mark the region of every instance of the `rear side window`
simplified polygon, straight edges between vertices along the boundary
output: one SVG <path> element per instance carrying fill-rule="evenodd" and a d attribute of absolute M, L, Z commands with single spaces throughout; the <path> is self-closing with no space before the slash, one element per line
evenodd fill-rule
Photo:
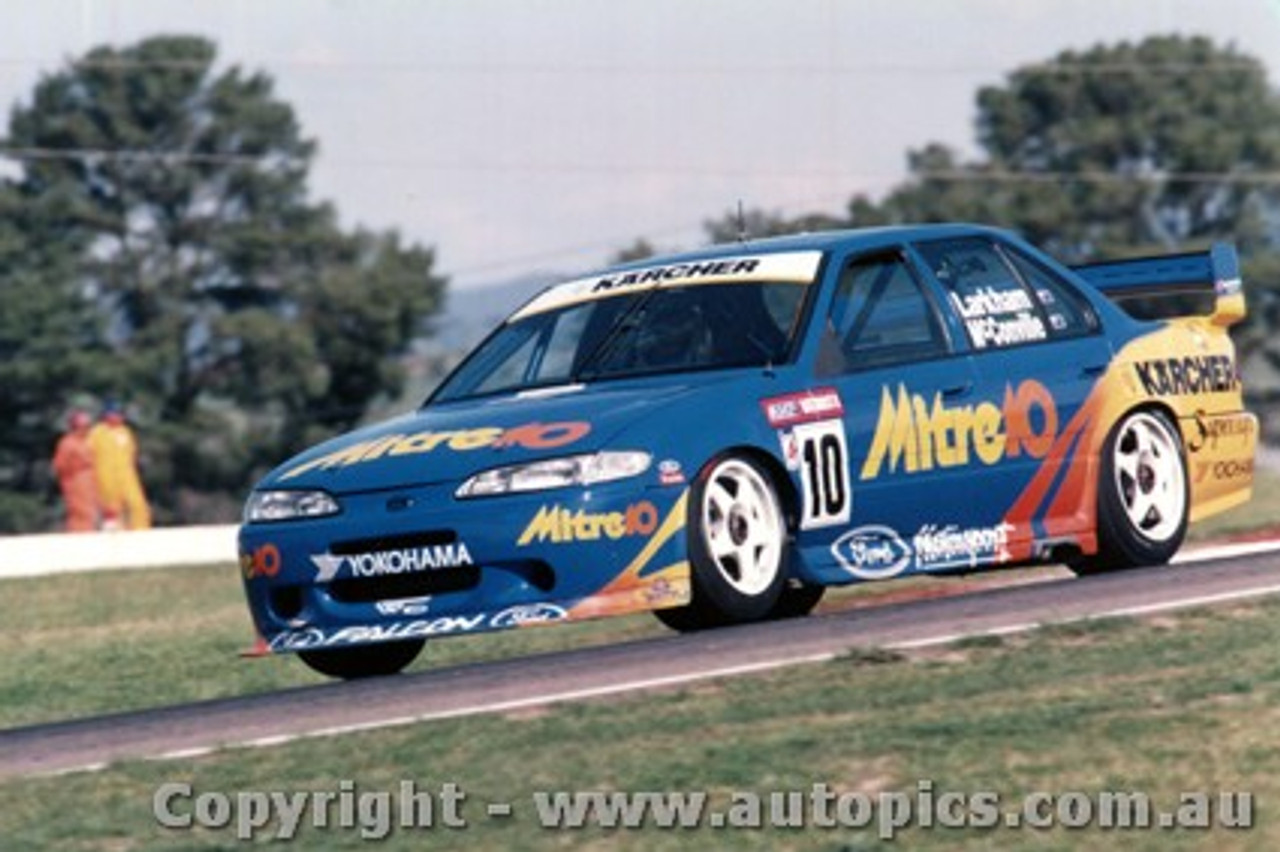
<path fill-rule="evenodd" d="M 976 349 L 1004 348 L 1047 340 L 1052 336 L 1051 326 L 1039 301 L 1022 281 L 991 242 L 977 237 L 924 243 L 917 246 L 918 251 L 947 292 L 953 307 L 963 322 L 972 346 Z"/>
<path fill-rule="evenodd" d="M 948 352 L 948 343 L 933 305 L 926 296 L 919 282 L 899 255 L 886 255 L 852 261 L 842 272 L 829 317 L 829 326 L 839 344 L 839 353 L 831 369 L 836 372 L 846 372 L 938 357 Z"/>
<path fill-rule="evenodd" d="M 1086 300 L 1078 294 L 1072 286 L 1015 249 L 1006 248 L 1005 252 L 1017 271 L 1032 291 L 1047 319 L 1052 336 L 1073 336 L 1091 333 L 1100 327 L 1096 316 Z"/>

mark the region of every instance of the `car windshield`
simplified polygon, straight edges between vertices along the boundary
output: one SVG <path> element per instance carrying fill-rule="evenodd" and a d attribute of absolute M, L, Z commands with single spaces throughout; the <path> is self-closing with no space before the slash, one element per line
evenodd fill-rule
<path fill-rule="evenodd" d="M 697 370 L 768 365 L 787 360 L 807 288 L 794 282 L 761 282 L 646 288 L 579 302 L 526 315 L 522 312 L 492 335 L 447 378 L 429 402 L 439 402 L 571 383 Z"/>

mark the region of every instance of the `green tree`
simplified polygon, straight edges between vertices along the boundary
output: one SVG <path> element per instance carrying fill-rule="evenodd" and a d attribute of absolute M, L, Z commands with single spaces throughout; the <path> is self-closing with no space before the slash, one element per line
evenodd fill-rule
<path fill-rule="evenodd" d="M 853 196 L 842 219 L 813 214 L 792 218 L 755 212 L 748 221 L 757 235 L 790 233 L 829 227 L 948 221 L 984 222 L 1014 228 L 1068 263 L 1200 249 L 1217 240 L 1232 240 L 1241 252 L 1250 308 L 1249 321 L 1233 330 L 1244 362 L 1269 364 L 1273 389 L 1255 380 L 1250 388 L 1256 405 L 1263 396 L 1280 396 L 1280 256 L 1280 100 L 1259 60 L 1201 37 L 1157 36 L 1135 43 L 1124 42 L 1071 52 L 1012 71 L 1002 84 L 982 88 L 976 96 L 978 156 L 969 163 L 948 146 L 932 142 L 908 153 L 908 179 L 882 199 Z M 739 229 L 732 214 L 707 224 L 713 240 L 733 239 Z"/>
<path fill-rule="evenodd" d="M 1142 41 L 1063 52 L 1053 59 L 1014 70 L 1002 84 L 981 89 L 976 97 L 979 156 L 967 163 L 948 146 L 932 142 L 908 153 L 908 179 L 881 200 L 855 195 L 839 225 L 850 226 L 945 221 L 985 222 L 1014 228 L 1068 263 L 1205 248 L 1213 240 L 1232 240 L 1241 252 L 1250 303 L 1250 320 L 1234 331 L 1244 360 L 1260 359 L 1280 371 L 1280 346 L 1273 332 L 1280 324 L 1280 190 L 1274 176 L 1280 168 L 1280 97 L 1269 84 L 1261 61 L 1201 37 L 1157 36 Z M 770 233 L 788 233 L 822 225 L 819 215 L 788 220 L 776 216 L 765 223 Z M 722 236 L 732 219 L 726 216 L 710 232 Z"/>
<path fill-rule="evenodd" d="M 653 244 L 645 238 L 638 238 L 629 245 L 616 251 L 609 259 L 610 264 L 619 264 L 643 260 L 654 256 L 659 253 Z"/>
<path fill-rule="evenodd" d="M 878 204 L 859 196 L 848 207 L 854 224 L 963 220 L 989 222 L 1015 228 L 1068 263 L 1203 248 L 1216 239 L 1233 241 L 1241 252 L 1250 307 L 1249 321 L 1233 330 L 1244 362 L 1261 361 L 1280 371 L 1280 346 L 1274 332 L 1280 325 L 1280 190 L 1273 177 L 1280 166 L 1280 98 L 1268 83 L 1262 62 L 1202 37 L 1165 36 L 1072 52 L 1012 72 L 1003 85 L 984 88 L 977 95 L 977 136 L 984 156 L 965 164 L 947 147 L 935 144 L 909 154 L 910 179 Z M 1254 400 L 1279 392 L 1254 385 Z"/>
<path fill-rule="evenodd" d="M 56 436 L 70 404 L 85 401 L 68 395 L 65 389 L 88 386 L 101 378 L 100 322 L 83 297 L 75 276 L 77 245 L 67 236 L 58 237 L 57 220 L 29 202 L 12 186 L 0 185 L 0 530 L 40 529 L 48 523 L 45 497 L 54 490 L 47 468 Z"/>
<path fill-rule="evenodd" d="M 1277 193 L 1267 178 L 1280 164 L 1280 97 L 1270 88 L 1262 62 L 1202 37 L 1165 36 L 1072 52 L 1012 72 L 1003 85 L 983 88 L 977 95 L 977 138 L 984 155 L 979 161 L 962 165 L 945 146 L 931 145 L 909 157 L 912 180 L 891 194 L 879 208 L 885 218 L 923 220 L 974 218 L 1009 224 L 1069 261 L 1173 249 L 1227 237 L 1237 238 L 1245 252 L 1273 249 L 1275 236 L 1266 229 L 1267 212 L 1275 209 Z"/>
<path fill-rule="evenodd" d="M 227 507 L 204 508 L 209 494 L 223 493 L 236 502 L 254 474 L 304 443 L 354 424 L 373 399 L 397 392 L 402 377 L 394 361 L 441 303 L 445 282 L 434 273 L 433 251 L 403 244 L 397 233 L 341 232 L 332 207 L 308 199 L 307 177 L 317 144 L 305 138 L 290 106 L 276 97 L 270 77 L 235 67 L 217 71 L 215 45 L 199 37 L 163 36 L 122 49 L 101 47 L 37 84 L 31 103 L 13 109 L 6 146 L 22 163 L 15 191 L 46 216 L 36 238 L 68 240 L 76 249 L 72 288 L 96 315 L 98 337 L 87 345 L 108 355 L 83 389 L 126 398 L 146 429 L 147 482 L 160 508 L 186 517 L 227 514 Z"/>
<path fill-rule="evenodd" d="M 1280 97 L 1270 86 L 1261 61 L 1202 37 L 1158 36 L 1138 42 L 1064 52 L 1051 60 L 1014 70 L 1002 84 L 978 91 L 976 125 L 981 156 L 967 163 L 947 145 L 932 143 L 907 153 L 909 178 L 881 200 L 854 195 L 843 218 L 829 219 L 815 213 L 793 218 L 755 213 L 751 223 L 766 233 L 903 222 L 978 221 L 1014 227 L 1069 262 L 1202 246 L 1215 239 L 1233 239 L 1255 269 L 1271 269 L 1280 233 L 1280 189 L 1273 178 L 1280 167 Z M 728 239 L 736 230 L 736 217 L 728 215 L 707 225 L 711 236 Z"/>

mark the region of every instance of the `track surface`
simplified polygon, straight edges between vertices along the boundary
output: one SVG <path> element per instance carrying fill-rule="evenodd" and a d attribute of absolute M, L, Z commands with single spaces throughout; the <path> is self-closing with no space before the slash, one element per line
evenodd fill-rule
<path fill-rule="evenodd" d="M 487 712 L 497 712 L 829 659 L 854 647 L 912 648 L 944 643 L 963 636 L 1016 632 L 1044 624 L 1112 615 L 1141 614 L 1280 593 L 1280 552 L 1273 551 L 1097 577 L 1056 579 L 1041 583 L 685 635 L 346 683 L 338 682 L 271 693 L 0 731 L 0 777 L 94 769 L 120 759 L 184 757 L 232 746 L 265 746 L 296 739 Z"/>

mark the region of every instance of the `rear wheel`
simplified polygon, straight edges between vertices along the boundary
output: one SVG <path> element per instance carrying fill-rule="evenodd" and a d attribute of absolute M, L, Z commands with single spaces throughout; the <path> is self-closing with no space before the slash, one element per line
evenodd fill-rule
<path fill-rule="evenodd" d="M 396 674 L 408 666 L 419 654 L 425 643 L 425 639 L 415 639 L 331 649 L 312 649 L 298 651 L 298 655 L 308 667 L 326 676 L 344 679 L 355 679 Z"/>
<path fill-rule="evenodd" d="M 688 528 L 693 598 L 689 606 L 655 611 L 655 615 L 667 626 L 684 631 L 755 620 L 769 616 L 779 601 L 787 576 L 786 553 L 786 524 L 778 495 L 768 475 L 751 459 L 729 455 L 713 461 L 704 475 L 698 477 L 691 491 Z"/>
<path fill-rule="evenodd" d="M 1099 485 L 1097 513 L 1098 554 L 1072 566 L 1080 573 L 1093 573 L 1167 563 L 1181 546 L 1188 524 L 1189 488 L 1182 445 L 1175 426 L 1162 414 L 1147 409 L 1128 413 L 1113 429 L 1104 446 Z"/>

